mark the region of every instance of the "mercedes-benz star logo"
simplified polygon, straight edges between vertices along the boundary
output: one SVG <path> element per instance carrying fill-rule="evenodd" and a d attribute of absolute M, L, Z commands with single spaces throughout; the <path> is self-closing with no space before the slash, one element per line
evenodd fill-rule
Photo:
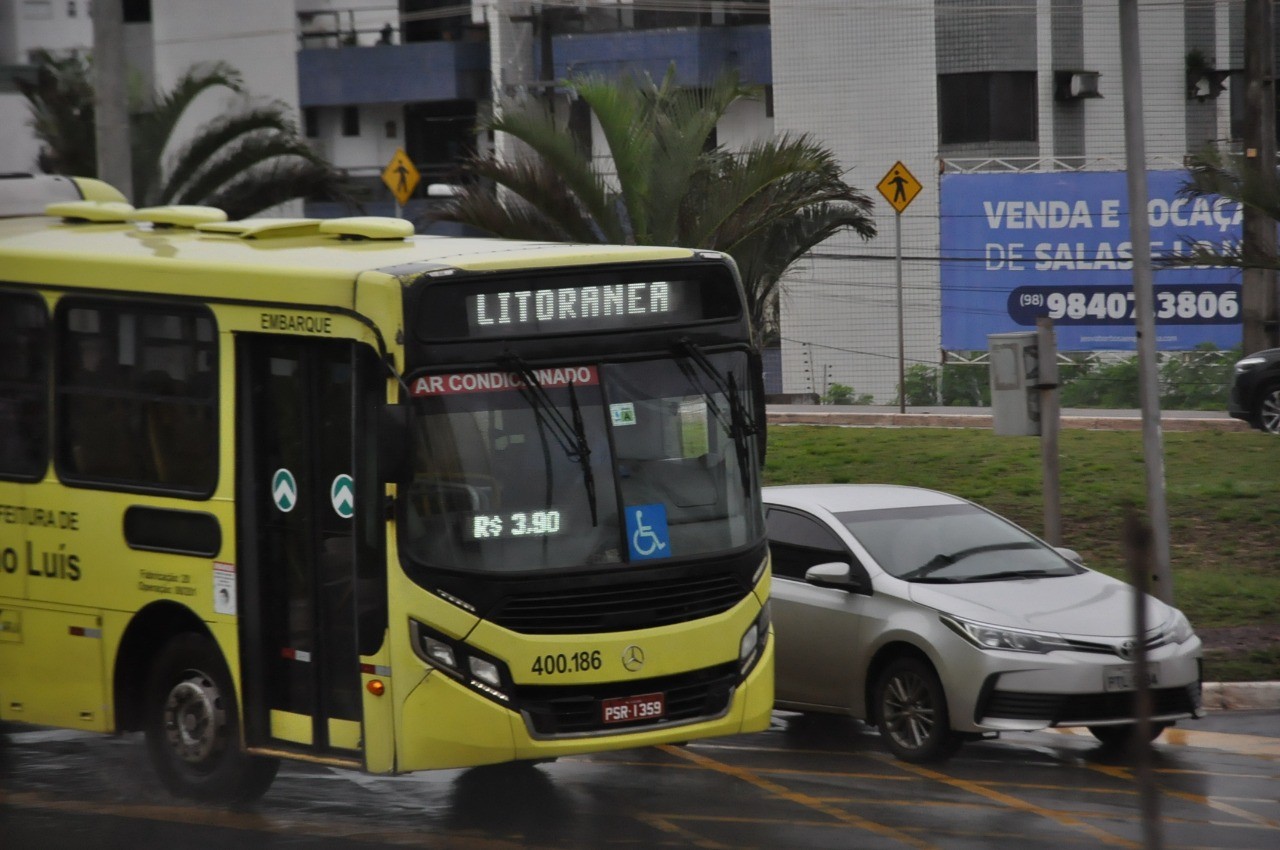
<path fill-rule="evenodd" d="M 1133 640 L 1127 640 L 1116 647 L 1116 652 L 1119 657 L 1126 660 L 1132 659 L 1135 655 L 1136 649 L 1136 642 Z"/>
<path fill-rule="evenodd" d="M 630 672 L 637 672 L 644 666 L 645 660 L 645 656 L 643 651 L 638 645 L 630 645 L 622 651 L 622 663 L 625 669 Z"/>

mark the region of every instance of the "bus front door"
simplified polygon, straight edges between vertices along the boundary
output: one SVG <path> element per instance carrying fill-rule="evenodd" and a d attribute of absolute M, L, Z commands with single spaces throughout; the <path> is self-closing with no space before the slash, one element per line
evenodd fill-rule
<path fill-rule="evenodd" d="M 375 571 L 372 563 L 377 510 L 359 497 L 375 490 L 368 482 L 369 452 L 360 450 L 356 436 L 370 433 L 363 420 L 369 406 L 360 402 L 366 381 L 359 376 L 373 355 L 353 343 L 284 337 L 242 336 L 237 342 L 238 398 L 237 490 L 240 587 L 239 604 L 246 740 L 250 747 L 307 753 L 336 759 L 359 759 L 362 746 L 360 658 L 361 610 L 380 607 L 379 600 L 359 597 L 380 591 L 358 577 Z"/>

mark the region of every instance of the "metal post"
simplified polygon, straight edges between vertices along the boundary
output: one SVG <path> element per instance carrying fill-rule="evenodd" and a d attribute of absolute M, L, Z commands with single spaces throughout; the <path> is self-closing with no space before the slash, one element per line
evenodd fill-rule
<path fill-rule="evenodd" d="M 133 201 L 132 167 L 130 133 L 125 84 L 127 70 L 123 40 L 123 13 L 121 0 L 93 0 L 92 19 L 94 43 L 93 68 L 97 177 L 112 185 L 128 198 Z"/>
<path fill-rule="evenodd" d="M 904 306 L 902 256 L 901 212 L 895 212 L 895 241 L 897 308 L 898 351 L 898 371 L 899 409 L 900 413 L 905 413 L 906 408 L 905 391 L 905 353 L 904 330 Z"/>
<path fill-rule="evenodd" d="M 1168 521 L 1159 405 L 1152 264 L 1150 254 L 1150 231 L 1147 211 L 1148 199 L 1137 0 L 1119 0 L 1119 22 L 1123 85 L 1124 126 L 1131 243 L 1133 247 L 1133 278 L 1140 394 L 1147 493 L 1147 513 L 1152 532 L 1154 571 L 1153 580 L 1155 595 L 1169 604 L 1173 599 Z"/>
<path fill-rule="evenodd" d="M 1044 538 L 1054 546 L 1062 546 L 1060 483 L 1059 434 L 1060 423 L 1059 412 L 1057 354 L 1053 320 L 1047 316 L 1037 318 L 1038 389 L 1040 405 L 1040 425 L 1043 483 Z"/>

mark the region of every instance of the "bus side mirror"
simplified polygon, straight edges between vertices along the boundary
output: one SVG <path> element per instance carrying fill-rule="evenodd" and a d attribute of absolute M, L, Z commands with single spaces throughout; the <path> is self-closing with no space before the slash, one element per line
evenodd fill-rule
<path fill-rule="evenodd" d="M 408 405 L 388 404 L 380 407 L 378 415 L 378 471 L 379 481 L 383 483 L 402 483 L 410 480 L 412 473 L 409 454 L 410 410 Z"/>

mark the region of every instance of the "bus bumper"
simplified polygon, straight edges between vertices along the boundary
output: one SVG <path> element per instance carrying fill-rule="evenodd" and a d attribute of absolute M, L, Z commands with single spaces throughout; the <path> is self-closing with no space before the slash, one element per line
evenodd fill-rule
<path fill-rule="evenodd" d="M 438 672 L 427 676 L 406 699 L 403 716 L 422 719 L 402 726 L 396 772 L 473 766 L 520 760 L 544 760 L 563 756 L 684 742 L 696 739 L 759 731 L 769 727 L 774 695 L 774 639 L 771 635 L 754 667 L 734 689 L 726 709 L 714 717 L 682 723 L 661 723 L 594 732 L 589 734 L 537 737 L 523 714 L 488 700 Z"/>

